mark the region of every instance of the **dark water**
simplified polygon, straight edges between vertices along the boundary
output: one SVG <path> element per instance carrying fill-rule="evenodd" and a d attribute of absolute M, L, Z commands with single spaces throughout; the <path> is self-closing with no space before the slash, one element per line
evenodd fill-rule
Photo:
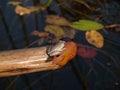
<path fill-rule="evenodd" d="M 30 74 L 15 76 L 10 77 L 0 78 L 0 90 L 27 90 L 25 89 L 32 90 L 120 90 L 120 66 L 119 68 L 120 60 L 119 62 L 120 56 L 120 30 L 118 33 L 114 30 L 101 30 L 100 32 L 105 38 L 105 45 L 101 50 L 104 52 L 102 52 L 98 50 L 95 58 L 90 60 L 86 59 L 81 58 L 83 57 L 76 56 L 72 62 L 67 64 L 66 66 L 58 70 L 52 71 L 47 71 L 34 73 Z M 2 12 L 0 14 L 1 18 L 0 19 L 0 50 L 19 49 L 24 48 L 30 44 L 34 41 L 38 39 L 38 37 L 33 36 L 32 37 L 31 32 L 36 29 L 35 13 L 30 14 L 23 17 L 19 17 L 14 11 L 14 6 L 8 5 L 7 4 L 8 0 L 1 0 L 0 3 L 0 8 Z M 96 6 L 96 10 L 94 12 L 90 11 L 82 6 L 84 10 L 88 13 L 90 19 L 94 20 L 99 17 L 97 17 L 96 12 L 98 15 L 103 15 L 103 16 L 99 21 L 105 25 L 113 24 L 116 23 L 120 24 L 120 14 L 119 9 L 120 11 L 120 6 L 119 1 L 115 0 L 98 0 L 99 2 L 103 3 L 99 6 Z M 60 9 L 59 4 L 53 1 L 50 7 L 51 11 L 47 10 L 43 12 L 37 12 L 37 17 L 38 27 L 39 31 L 43 31 L 46 24 L 45 21 L 45 16 L 50 13 L 51 14 L 52 13 L 63 16 L 62 10 L 65 11 L 63 10 L 65 9 Z M 81 41 L 83 45 L 87 45 L 91 46 L 91 45 L 87 43 L 84 36 L 84 32 L 78 31 L 77 32 L 73 40 L 77 43 L 81 43 Z M 22 4 L 25 6 L 29 5 L 33 5 L 33 1 L 31 0 L 24 0 Z M 77 15 L 72 15 L 68 12 L 66 16 L 71 20 L 74 19 L 71 17 L 79 18 L 79 16 Z M 93 0 L 86 0 L 90 5 L 95 2 L 97 1 Z M 88 18 L 81 15 L 80 19 L 81 18 Z M 31 47 L 35 47 L 39 45 L 36 44 Z M 25 23 L 25 27 L 23 27 L 23 23 Z M 77 7 L 78 9 L 79 11 L 79 7 Z M 79 40 L 80 37 L 80 42 Z"/>

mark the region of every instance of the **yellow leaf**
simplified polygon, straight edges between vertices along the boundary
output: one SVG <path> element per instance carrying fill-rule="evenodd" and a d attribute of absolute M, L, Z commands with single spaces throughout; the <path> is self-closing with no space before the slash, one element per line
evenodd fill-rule
<path fill-rule="evenodd" d="M 16 5 L 14 6 L 21 4 L 21 2 L 17 1 L 10 1 L 6 4 L 11 5 Z"/>
<path fill-rule="evenodd" d="M 98 48 L 102 48 L 104 44 L 104 39 L 102 35 L 103 34 L 101 34 L 98 32 L 94 30 L 90 31 L 87 31 L 85 34 L 85 36 L 88 42 L 93 45 L 97 47 Z"/>
<path fill-rule="evenodd" d="M 17 14 L 21 16 L 27 14 L 29 14 L 33 12 L 42 11 L 46 9 L 46 7 L 39 6 L 35 6 L 31 7 L 33 6 L 26 7 L 20 6 L 22 5 L 17 5 L 15 9 L 16 14 Z"/>
<path fill-rule="evenodd" d="M 18 5 L 17 5 L 15 9 L 16 14 L 17 14 L 21 16 L 26 14 L 30 14 L 32 12 L 30 10 L 22 6 Z"/>

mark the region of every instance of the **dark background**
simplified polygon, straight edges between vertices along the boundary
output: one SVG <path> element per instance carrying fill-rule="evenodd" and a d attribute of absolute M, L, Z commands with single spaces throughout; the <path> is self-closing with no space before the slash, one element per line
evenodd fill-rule
<path fill-rule="evenodd" d="M 108 30 L 101 30 L 100 32 L 105 38 L 105 45 L 102 49 L 105 53 L 97 51 L 97 54 L 95 58 L 90 60 L 86 59 L 84 59 L 80 56 L 76 56 L 72 61 L 62 68 L 58 70 L 52 71 L 46 71 L 17 76 L 7 77 L 0 78 L 0 90 L 27 90 L 25 89 L 32 90 L 120 90 L 120 66 L 119 68 L 120 60 L 120 48 L 120 31 L 118 32 L 114 30 L 116 29 L 112 29 Z M 25 47 L 30 45 L 33 41 L 38 40 L 39 38 L 31 35 L 31 32 L 36 29 L 40 30 L 38 31 L 43 31 L 46 24 L 45 21 L 45 16 L 48 14 L 55 14 L 66 17 L 67 18 L 72 21 L 77 20 L 82 18 L 87 19 L 85 18 L 95 20 L 100 14 L 104 16 L 100 19 L 100 20 L 102 24 L 107 25 L 116 23 L 120 24 L 120 8 L 119 1 L 115 0 L 86 0 L 87 3 L 96 8 L 96 10 L 92 12 L 87 9 L 84 5 L 73 6 L 73 9 L 75 9 L 82 12 L 89 16 L 90 17 L 87 17 L 81 14 L 77 13 L 72 14 L 71 12 L 64 9 L 60 7 L 58 2 L 55 1 L 57 0 L 53 0 L 50 7 L 46 11 L 34 13 L 21 17 L 14 12 L 14 6 L 8 5 L 7 2 L 11 0 L 0 0 L 0 48 L 1 52 L 4 50 L 9 50 L 25 48 Z M 82 44 L 92 46 L 86 42 L 84 35 L 84 32 L 78 31 L 77 32 L 74 39 L 72 40 L 79 44 L 79 38 L 82 42 Z M 36 0 L 23 0 L 23 5 L 26 6 L 33 6 Z M 87 75 L 87 74 L 91 68 L 92 67 L 93 67 L 93 71 Z M 39 45 L 35 44 L 34 45 L 30 47 L 36 47 Z M 94 3 L 97 2 L 95 3 L 101 2 L 101 5 L 97 4 Z M 117 65 L 113 62 L 114 60 L 117 64 Z M 72 4 L 68 2 L 69 6 L 70 5 Z M 14 0 L 17 1 L 19 0 Z M 112 57 L 113 59 L 110 58 Z"/>

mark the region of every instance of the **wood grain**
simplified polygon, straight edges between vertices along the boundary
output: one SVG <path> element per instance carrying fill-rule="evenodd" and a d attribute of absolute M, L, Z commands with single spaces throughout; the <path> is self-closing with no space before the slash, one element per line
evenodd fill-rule
<path fill-rule="evenodd" d="M 42 71 L 47 70 L 53 70 L 59 68 L 59 66 L 57 65 L 52 64 L 52 61 L 45 62 L 50 59 L 49 58 L 49 57 L 46 52 L 47 48 L 48 47 L 38 47 L 36 48 L 31 48 L 23 49 L 13 50 L 0 52 L 0 77 L 10 76 L 15 75 L 17 75 L 29 73 Z"/>

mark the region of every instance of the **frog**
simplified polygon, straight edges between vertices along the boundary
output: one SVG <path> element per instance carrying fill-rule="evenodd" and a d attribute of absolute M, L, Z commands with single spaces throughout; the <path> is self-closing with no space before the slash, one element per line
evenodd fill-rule
<path fill-rule="evenodd" d="M 48 48 L 48 55 L 51 56 L 56 56 L 60 54 L 64 49 L 65 51 L 64 45 L 65 47 L 65 41 L 60 40 L 57 44 L 53 46 Z"/>

